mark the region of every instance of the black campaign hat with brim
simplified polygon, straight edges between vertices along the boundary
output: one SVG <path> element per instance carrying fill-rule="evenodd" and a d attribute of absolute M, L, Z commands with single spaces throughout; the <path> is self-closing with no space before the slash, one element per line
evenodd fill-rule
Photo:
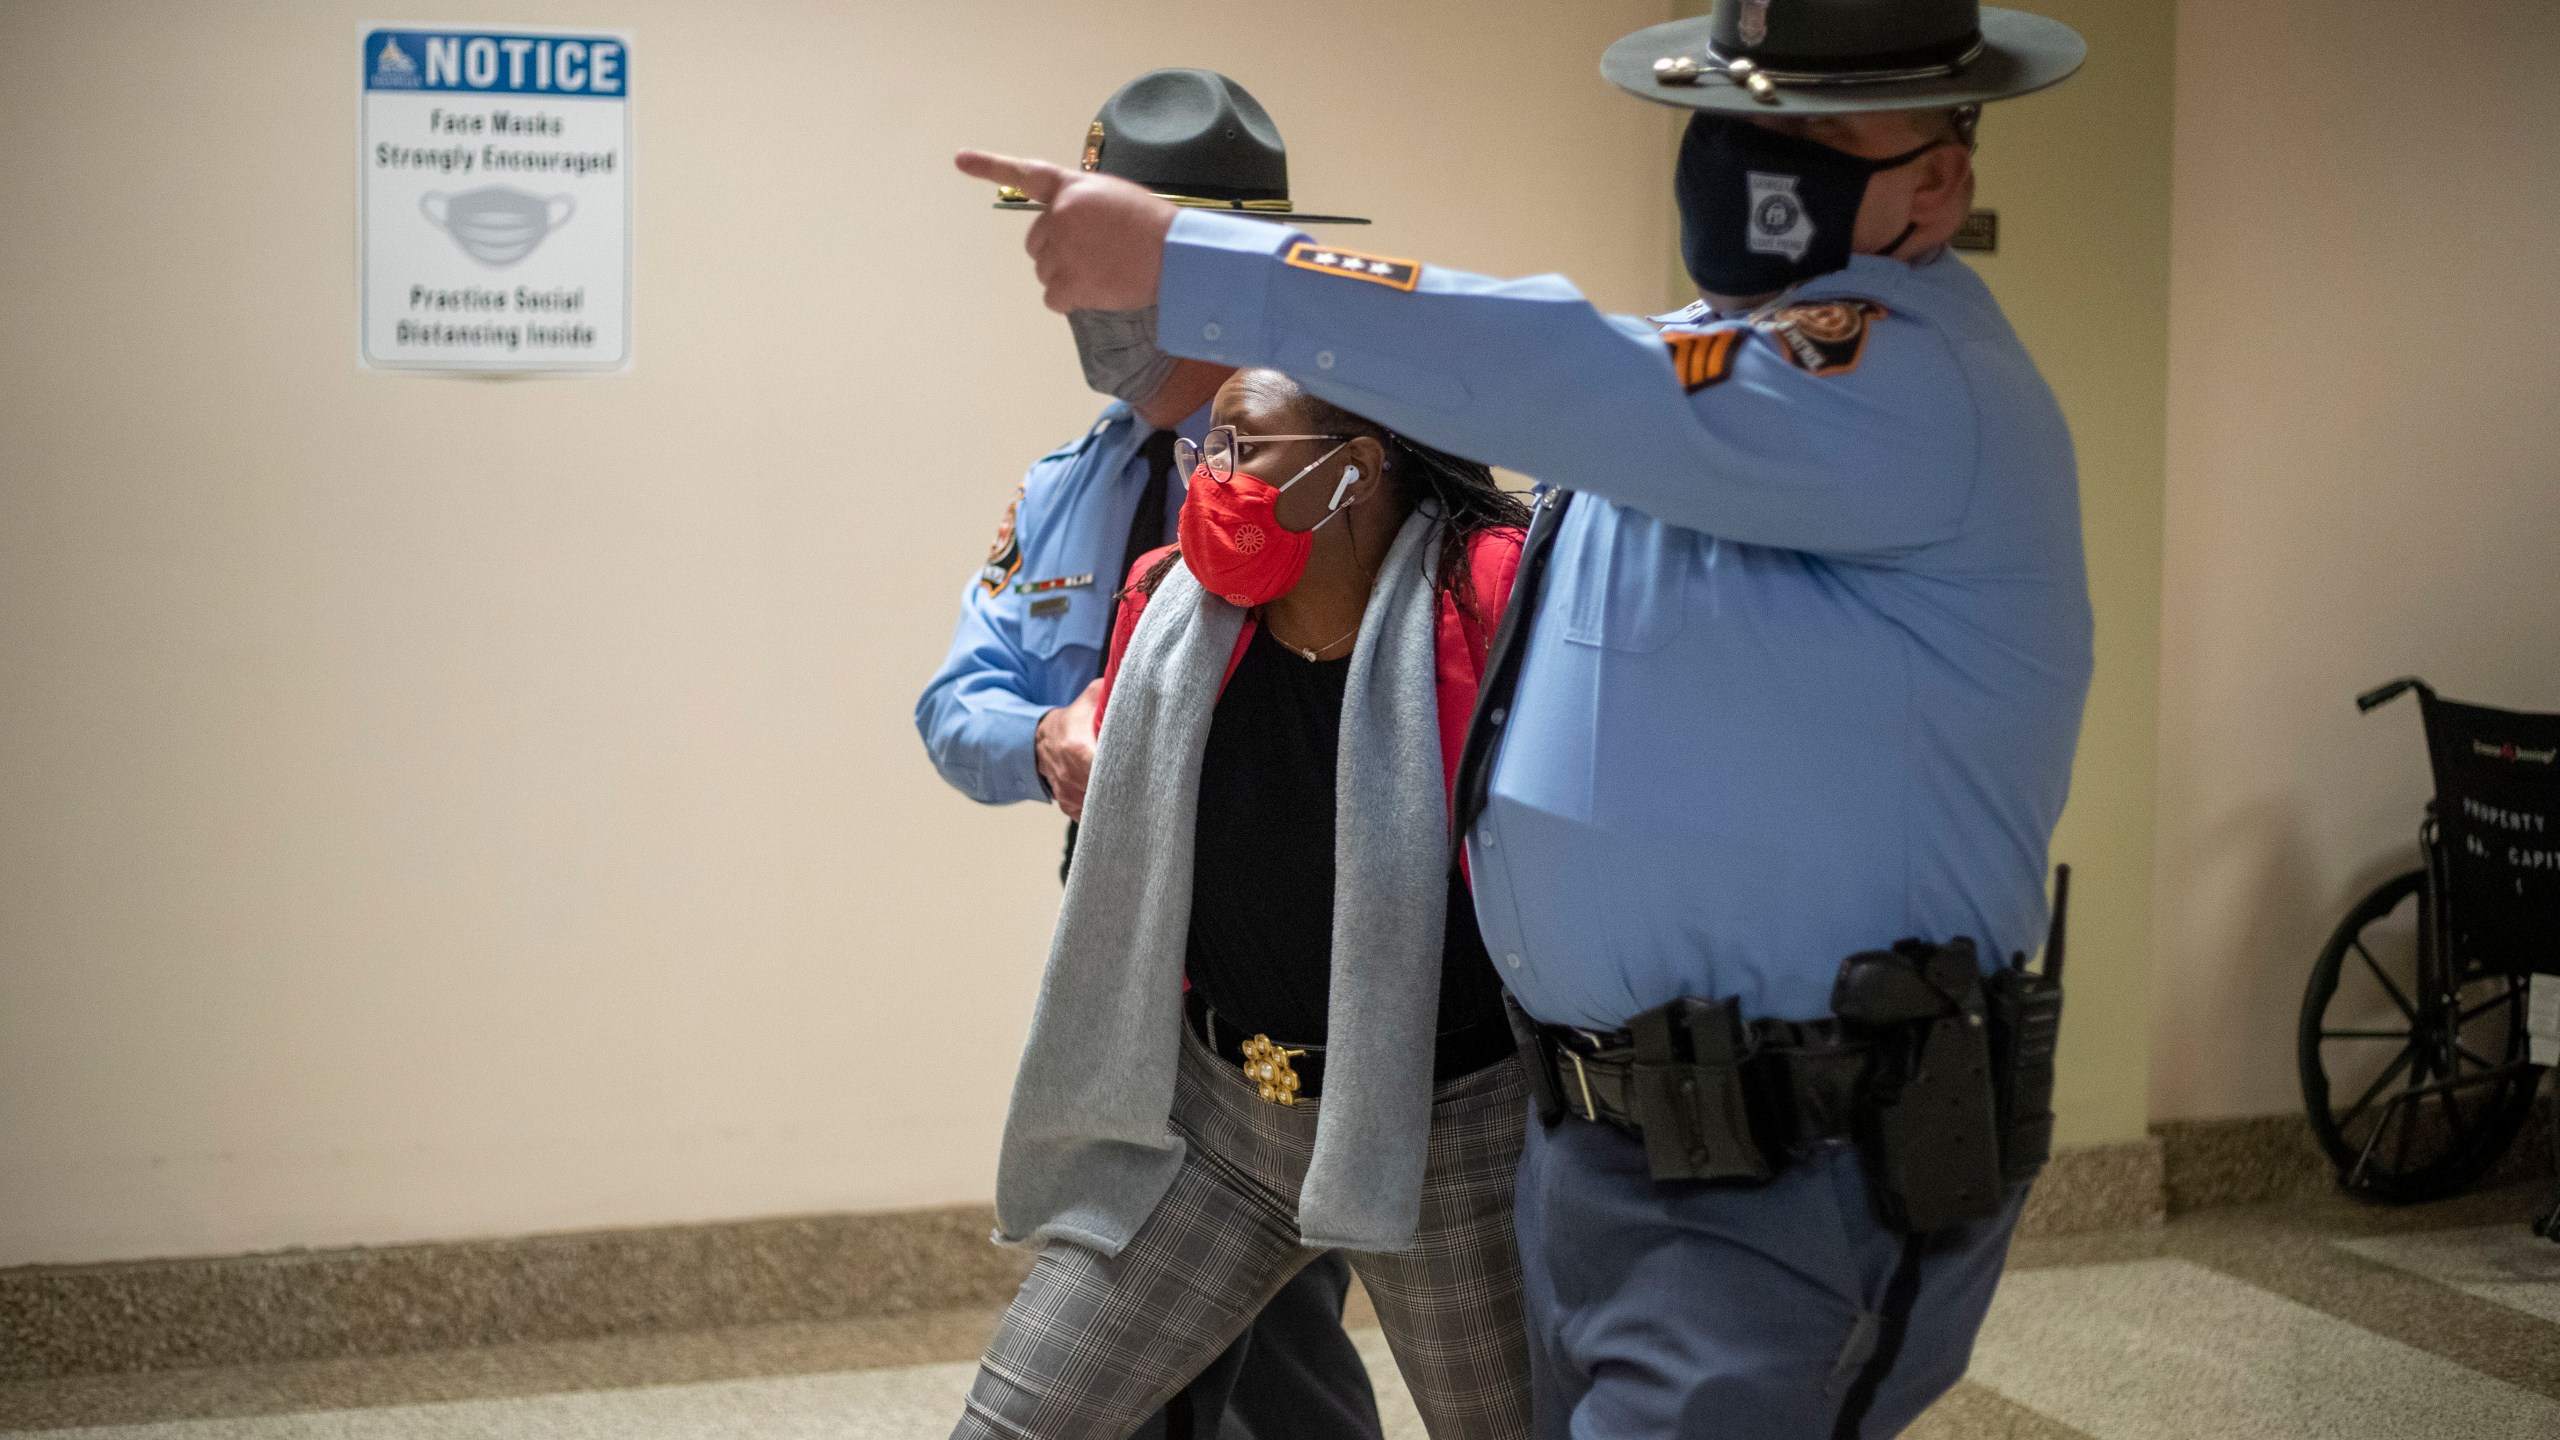
<path fill-rule="evenodd" d="M 1366 218 L 1301 212 L 1289 194 L 1285 146 L 1267 111 L 1240 84 L 1214 71 L 1170 67 L 1141 74 L 1109 98 L 1088 128 L 1081 156 L 1082 170 L 1124 178 L 1181 207 L 1227 211 L 1249 217 L 1305 224 L 1368 224 Z M 996 209 L 1034 211 L 1044 208 L 1010 187 L 1002 187 Z"/>
<path fill-rule="evenodd" d="M 2086 59 L 2086 42 L 2066 24 L 2027 12 L 1980 6 L 1975 0 L 1718 0 L 1710 15 L 1646 27 L 1610 45 L 1599 64 L 1604 78 L 1642 99 L 1677 107 L 1744 115 L 1803 115 L 1959 107 L 2015 98 L 2068 79 Z"/>

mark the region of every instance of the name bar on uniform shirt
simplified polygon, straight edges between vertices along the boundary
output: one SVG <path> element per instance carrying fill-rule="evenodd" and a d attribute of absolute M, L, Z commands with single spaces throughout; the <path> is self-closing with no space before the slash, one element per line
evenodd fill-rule
<path fill-rule="evenodd" d="M 1028 595 L 1090 586 L 1096 577 L 1091 573 L 1046 579 L 1019 583 L 1012 587 L 1015 593 Z"/>
<path fill-rule="evenodd" d="M 628 59 L 626 43 L 616 37 L 566 34 L 523 35 L 494 32 L 385 30 L 371 31 L 364 43 L 367 90 L 414 90 L 501 94 L 583 95 L 622 99 L 628 89 Z"/>

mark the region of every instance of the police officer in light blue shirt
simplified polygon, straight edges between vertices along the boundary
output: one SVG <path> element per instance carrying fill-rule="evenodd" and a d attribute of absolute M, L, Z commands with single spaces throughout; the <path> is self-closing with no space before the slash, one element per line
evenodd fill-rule
<path fill-rule="evenodd" d="M 1207 427 L 1209 403 L 1232 366 L 1164 356 L 1152 346 L 1152 320 L 1133 329 L 1111 316 L 1071 316 L 1087 378 L 1115 398 L 1087 433 L 1033 465 L 1005 513 L 986 561 L 967 584 L 950 650 L 916 706 L 916 724 L 936 768 L 952 786 L 986 805 L 1052 799 L 1069 818 L 1068 860 L 1093 754 L 1093 709 L 1118 591 L 1136 557 L 1170 540 L 1185 490 L 1171 459 L 1177 434 L 1199 442 Z M 1381 1426 L 1364 1365 L 1340 1326 L 1350 1275 L 1342 1257 L 1329 1253 L 1298 1272 L 1238 1341 L 1140 1430 L 1141 1440 L 1376 1440 Z M 1296 225 L 1366 221 L 1297 211 L 1289 199 L 1284 146 L 1269 116 L 1244 88 L 1211 70 L 1167 69 L 1142 74 L 1109 99 L 1086 132 L 1081 169 L 1122 178 L 1179 206 L 1262 216 Z M 1000 196 L 999 208 L 1038 210 L 1017 192 Z"/>
<path fill-rule="evenodd" d="M 1151 549 L 1171 534 L 1184 489 L 1170 478 L 1172 438 L 1205 430 L 1206 403 L 1183 410 L 1179 400 L 1204 383 L 1212 394 L 1228 369 L 1203 365 L 1166 389 L 1184 392 L 1142 412 L 1115 400 L 1085 435 L 1034 463 L 1004 514 L 988 558 L 964 589 L 960 618 L 948 655 L 917 704 L 916 723 L 938 772 L 956 789 L 984 804 L 1056 800 L 1072 819 L 1079 810 L 1092 741 L 1089 692 L 1100 675 L 1113 594 L 1134 525 Z"/>
<path fill-rule="evenodd" d="M 1945 248 L 1969 214 L 1977 107 L 2066 79 L 2085 48 L 2058 22 L 1957 0 L 1720 0 L 1710 17 L 1648 28 L 1610 48 L 1603 75 L 1642 98 L 1694 109 L 1674 182 L 1699 306 L 1650 322 L 1599 314 L 1560 276 L 1497 281 L 1227 217 L 1171 213 L 1127 192 L 1034 163 L 965 153 L 964 172 L 1021 186 L 1053 205 L 1030 244 L 1053 309 L 1157 310 L 1157 341 L 1170 354 L 1288 370 L 1318 394 L 1453 451 L 1529 473 L 1548 485 L 1458 784 L 1483 933 L 1521 1006 L 1555 1112 L 1532 1128 L 1518 1195 L 1542 1433 L 1558 1437 L 1894 1435 L 1961 1375 L 2051 1122 L 2017 1036 L 2042 1021 L 1991 997 L 2031 994 L 2049 839 L 2063 805 L 2092 658 L 2072 445 L 2057 404 L 1982 282 Z"/>

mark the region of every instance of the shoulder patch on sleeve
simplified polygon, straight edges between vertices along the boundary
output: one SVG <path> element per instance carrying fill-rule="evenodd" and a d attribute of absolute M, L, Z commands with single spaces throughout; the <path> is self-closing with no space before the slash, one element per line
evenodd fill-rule
<path fill-rule="evenodd" d="M 993 543 L 979 575 L 979 583 L 989 597 L 1001 594 L 1019 572 L 1022 564 L 1022 554 L 1017 529 L 1018 514 L 1027 486 L 1027 479 L 1005 508 Z"/>
<path fill-rule="evenodd" d="M 1292 243 L 1282 259 L 1289 265 L 1345 278 L 1354 278 L 1409 292 L 1417 287 L 1422 267 L 1417 261 L 1364 254 L 1307 241 Z"/>
<path fill-rule="evenodd" d="M 1659 336 L 1669 349 L 1676 376 L 1685 393 L 1693 394 L 1726 379 L 1731 370 L 1734 355 L 1744 330 L 1728 327 L 1704 332 L 1674 331 Z"/>
<path fill-rule="evenodd" d="M 1882 305 L 1862 299 L 1833 299 L 1792 304 L 1754 321 L 1755 327 L 1771 337 L 1791 363 L 1820 378 L 1855 372 L 1861 362 L 1873 321 L 1891 313 Z"/>

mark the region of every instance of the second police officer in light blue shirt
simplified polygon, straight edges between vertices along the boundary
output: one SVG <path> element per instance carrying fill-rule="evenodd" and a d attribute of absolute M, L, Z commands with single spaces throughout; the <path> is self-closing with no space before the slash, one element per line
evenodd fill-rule
<path fill-rule="evenodd" d="M 1074 325 L 1089 380 L 1135 401 L 1114 400 L 1085 435 L 1039 460 L 1024 477 L 984 563 L 966 585 L 951 648 L 916 705 L 917 728 L 939 773 L 959 791 L 985 804 L 1054 800 L 1070 818 L 1069 861 L 1094 744 L 1093 691 L 1102 669 L 1115 595 L 1135 557 L 1170 540 L 1185 491 L 1171 464 L 1175 436 L 1202 439 L 1211 398 L 1233 367 L 1158 356 L 1135 370 L 1117 366 L 1115 354 L 1132 345 L 1153 355 L 1152 324 L 1125 335 L 1107 317 L 1079 316 Z M 1299 1272 L 1238 1341 L 1140 1431 L 1141 1440 L 1376 1439 L 1381 1427 L 1365 1368 L 1340 1324 L 1350 1276 L 1343 1259 L 1328 1253 Z M 1086 171 L 1120 176 L 1180 205 L 1258 215 L 1294 224 L 1367 222 L 1298 211 L 1288 199 L 1285 152 L 1270 117 L 1244 88 L 1210 70 L 1170 69 L 1143 74 L 1110 97 L 1086 133 L 1082 164 Z M 999 208 L 1037 210 L 1017 194 L 1000 198 Z"/>
<path fill-rule="evenodd" d="M 917 726 L 938 771 L 955 789 L 984 804 L 1056 800 L 1073 816 L 1079 807 L 1092 730 L 1087 700 L 1081 727 L 1069 727 L 1075 706 L 1099 677 L 1118 567 L 1134 525 L 1144 529 L 1150 549 L 1171 534 L 1184 490 L 1170 478 L 1170 442 L 1176 433 L 1196 438 L 1205 427 L 1206 403 L 1178 415 L 1151 406 L 1147 415 L 1115 400 L 1085 435 L 1034 463 L 1005 512 L 987 559 L 963 589 L 961 616 L 949 653 L 916 706 Z M 1042 766 L 1039 743 L 1043 723 L 1081 735 L 1083 755 Z M 1216 388 L 1227 368 L 1203 365 L 1204 375 L 1168 389 Z M 1061 736 L 1048 748 L 1063 757 L 1074 748 Z"/>
<path fill-rule="evenodd" d="M 2051 1120 L 2011 1037 L 2033 1028 L 2036 988 L 1998 963 L 2037 948 L 2048 842 L 2063 805 L 2092 659 L 2074 460 L 2062 413 L 1984 284 L 1944 247 L 1968 214 L 1977 107 L 2066 79 L 2086 50 L 2056 21 L 1958 0 L 1719 0 L 1712 14 L 1628 35 L 1602 58 L 1604 76 L 1643 98 L 1694 110 L 1675 177 L 1686 263 L 1707 300 L 1659 323 L 1599 314 L 1560 276 L 1503 281 L 1325 244 L 1281 227 L 1162 207 L 1036 163 L 965 153 L 964 171 L 1036 190 L 1054 209 L 1030 244 L 1053 309 L 1156 310 L 1158 343 L 1174 355 L 1287 370 L 1320 395 L 1447 449 L 1524 472 L 1576 498 L 1542 505 L 1459 783 L 1482 930 L 1548 1064 L 1555 1119 L 1533 1127 L 1517 1193 L 1542 1435 L 1891 1436 L 1962 1374 Z"/>

